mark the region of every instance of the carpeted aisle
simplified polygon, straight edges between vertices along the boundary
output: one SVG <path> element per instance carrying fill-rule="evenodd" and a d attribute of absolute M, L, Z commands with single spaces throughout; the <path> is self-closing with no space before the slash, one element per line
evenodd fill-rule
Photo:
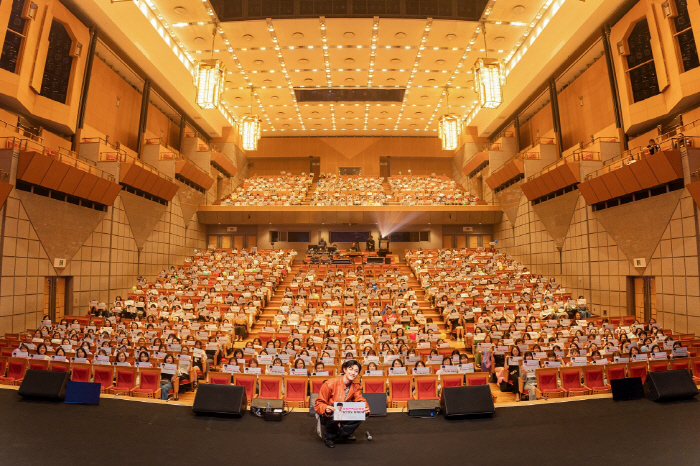
<path fill-rule="evenodd" d="M 293 412 L 280 423 L 266 422 L 247 413 L 241 420 L 193 416 L 190 408 L 107 399 L 102 400 L 100 406 L 82 406 L 48 402 L 24 401 L 13 390 L 0 390 L 0 463 L 8 465 L 57 465 L 80 464 L 111 465 L 216 465 L 220 464 L 281 465 L 313 465 L 325 463 L 338 465 L 389 464 L 408 465 L 453 464 L 531 464 L 564 466 L 613 464 L 618 465 L 660 464 L 677 466 L 700 464 L 700 400 L 659 404 L 644 400 L 616 403 L 609 399 L 498 409 L 494 418 L 476 420 L 412 419 L 403 414 L 391 414 L 384 418 L 371 418 L 360 427 L 356 444 L 327 449 L 315 434 L 313 417 Z M 365 439 L 365 430 L 370 430 L 374 438 L 371 443 Z"/>

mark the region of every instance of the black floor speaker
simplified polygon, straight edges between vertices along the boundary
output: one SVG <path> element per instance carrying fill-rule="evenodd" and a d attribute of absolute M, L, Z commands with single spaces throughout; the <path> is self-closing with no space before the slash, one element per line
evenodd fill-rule
<path fill-rule="evenodd" d="M 68 372 L 58 372 L 43 370 L 27 370 L 19 389 L 18 394 L 26 398 L 39 398 L 58 401 L 63 400 L 65 396 L 66 383 L 68 382 Z"/>
<path fill-rule="evenodd" d="M 387 393 L 364 393 L 363 396 L 367 401 L 369 405 L 370 409 L 369 417 L 383 416 L 387 416 Z"/>
<path fill-rule="evenodd" d="M 478 386 L 444 387 L 442 391 L 441 402 L 441 408 L 445 417 L 449 419 L 469 417 L 480 417 L 494 415 L 495 409 L 491 392 L 489 385 L 480 385 Z"/>
<path fill-rule="evenodd" d="M 206 414 L 227 415 L 237 417 L 241 417 L 246 410 L 247 400 L 244 386 L 211 384 L 199 384 L 192 409 L 195 414 Z"/>
<path fill-rule="evenodd" d="M 630 378 L 623 378 L 610 380 L 613 398 L 614 401 L 623 401 L 644 398 L 644 390 L 641 377 L 632 377 Z"/>
<path fill-rule="evenodd" d="M 694 397 L 698 395 L 698 390 L 690 374 L 687 370 L 673 370 L 668 371 L 648 373 L 644 386 L 644 391 L 647 398 L 653 401 L 663 401 L 688 398 Z"/>

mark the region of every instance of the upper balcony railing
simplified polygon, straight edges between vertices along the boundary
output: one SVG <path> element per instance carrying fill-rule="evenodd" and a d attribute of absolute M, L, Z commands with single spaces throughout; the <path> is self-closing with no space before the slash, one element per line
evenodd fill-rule
<path fill-rule="evenodd" d="M 607 161 L 602 168 L 594 172 L 588 174 L 585 178 L 587 180 L 618 169 L 622 167 L 640 161 L 652 154 L 647 147 L 637 147 L 637 148 L 626 151 L 619 156 Z M 677 150 L 684 147 L 700 147 L 700 136 L 685 136 L 681 138 L 675 137 L 669 138 L 659 143 L 659 150 Z"/>
<path fill-rule="evenodd" d="M 132 163 L 150 172 L 160 176 L 170 181 L 173 179 L 161 173 L 154 167 L 146 163 L 135 157 L 123 152 L 103 152 L 99 154 L 99 162 L 113 162 Z"/>

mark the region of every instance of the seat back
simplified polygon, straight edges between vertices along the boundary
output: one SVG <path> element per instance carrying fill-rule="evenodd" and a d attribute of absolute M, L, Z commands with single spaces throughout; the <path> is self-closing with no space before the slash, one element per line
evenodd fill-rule
<path fill-rule="evenodd" d="M 386 393 L 386 377 L 380 376 L 363 376 L 362 381 L 363 393 Z"/>
<path fill-rule="evenodd" d="M 8 358 L 7 377 L 16 380 L 21 379 L 24 377 L 26 370 L 26 359 L 20 358 Z"/>
<path fill-rule="evenodd" d="M 668 364 L 669 364 L 667 360 L 663 360 L 661 361 L 649 361 L 649 372 L 658 372 L 667 371 L 668 369 Z"/>
<path fill-rule="evenodd" d="M 247 400 L 252 400 L 255 395 L 255 390 L 257 378 L 257 374 L 233 374 L 233 385 L 243 386 L 246 392 Z"/>
<path fill-rule="evenodd" d="M 50 370 L 56 372 L 69 372 L 70 368 L 70 364 L 69 362 L 57 361 L 52 361 L 50 365 Z"/>
<path fill-rule="evenodd" d="M 6 372 L 7 366 L 7 357 L 3 357 L 0 357 L 0 377 L 4 377 Z"/>
<path fill-rule="evenodd" d="M 309 376 L 310 388 L 310 392 L 313 393 L 319 393 L 321 387 L 326 380 L 330 379 L 330 376 L 311 376 L 310 378 Z"/>
<path fill-rule="evenodd" d="M 554 368 L 547 368 L 543 369 L 536 369 L 536 379 L 537 387 L 541 390 L 552 390 L 558 388 L 557 378 L 557 374 L 558 370 Z"/>
<path fill-rule="evenodd" d="M 232 374 L 227 372 L 207 372 L 207 383 L 212 384 L 231 385 Z"/>
<path fill-rule="evenodd" d="M 437 375 L 428 374 L 430 375 L 418 375 L 414 376 L 415 390 L 417 399 L 433 399 L 438 398 L 437 390 L 438 388 L 438 380 Z"/>
<path fill-rule="evenodd" d="M 459 387 L 464 385 L 464 374 L 442 374 L 440 378 L 441 385 L 443 388 L 448 387 Z"/>
<path fill-rule="evenodd" d="M 691 363 L 692 372 L 694 377 L 700 378 L 700 357 L 697 357 L 692 359 L 692 365 Z"/>
<path fill-rule="evenodd" d="M 562 387 L 566 390 L 577 388 L 581 388 L 581 371 L 579 367 L 572 368 L 561 368 L 560 372 L 561 376 Z"/>
<path fill-rule="evenodd" d="M 160 387 L 160 378 L 161 372 L 160 368 L 141 368 L 140 373 L 140 389 L 144 390 L 155 391 Z"/>
<path fill-rule="evenodd" d="M 647 365 L 646 361 L 640 361 L 636 362 L 632 362 L 628 363 L 628 377 L 639 377 L 642 379 L 642 383 L 644 383 L 646 379 L 647 373 Z"/>
<path fill-rule="evenodd" d="M 306 398 L 307 390 L 308 378 L 304 376 L 285 376 L 284 380 L 285 388 L 285 399 L 292 401 L 304 401 Z"/>
<path fill-rule="evenodd" d="M 116 368 L 116 380 L 115 387 L 119 389 L 131 389 L 135 387 L 136 383 L 136 368 L 122 366 Z"/>
<path fill-rule="evenodd" d="M 410 376 L 392 376 L 389 380 L 389 392 L 392 401 L 406 401 L 412 398 L 411 394 L 412 384 L 412 380 Z"/>
<path fill-rule="evenodd" d="M 610 380 L 614 380 L 621 379 L 626 377 L 626 364 L 609 364 L 605 366 L 608 383 L 610 383 Z"/>
<path fill-rule="evenodd" d="M 603 372 L 603 368 L 600 366 L 591 366 L 583 369 L 584 373 L 584 377 L 585 385 L 589 388 L 597 388 L 605 386 L 604 381 Z"/>
<path fill-rule="evenodd" d="M 281 399 L 282 376 L 272 375 L 261 375 L 259 378 L 259 398 Z"/>
<path fill-rule="evenodd" d="M 100 383 L 102 389 L 112 386 L 114 370 L 112 366 L 94 366 L 93 370 L 94 380 L 95 383 Z M 89 372 L 86 368 L 73 365 L 71 381 L 85 382 L 89 381 Z"/>
<path fill-rule="evenodd" d="M 27 367 L 31 370 L 48 370 L 49 364 L 49 360 L 35 359 L 31 359 L 27 362 L 29 362 L 29 367 Z"/>
<path fill-rule="evenodd" d="M 689 371 L 690 369 L 690 359 L 688 358 L 679 358 L 671 361 L 671 366 L 672 370 L 685 370 Z"/>
<path fill-rule="evenodd" d="M 465 374 L 466 384 L 468 386 L 488 385 L 488 380 L 489 374 L 482 372 L 476 372 L 474 373 L 469 373 Z"/>

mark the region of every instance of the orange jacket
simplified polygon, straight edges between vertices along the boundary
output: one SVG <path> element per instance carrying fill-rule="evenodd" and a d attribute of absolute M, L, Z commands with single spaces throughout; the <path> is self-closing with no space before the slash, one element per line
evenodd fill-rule
<path fill-rule="evenodd" d="M 344 397 L 345 391 L 345 386 L 341 376 L 334 379 L 326 380 L 323 384 L 320 390 L 314 406 L 315 411 L 321 415 L 327 415 L 325 412 L 327 405 L 333 407 L 334 403 L 347 401 L 352 402 L 364 402 L 369 409 L 366 399 L 362 396 L 360 383 L 352 383 L 347 398 Z"/>

